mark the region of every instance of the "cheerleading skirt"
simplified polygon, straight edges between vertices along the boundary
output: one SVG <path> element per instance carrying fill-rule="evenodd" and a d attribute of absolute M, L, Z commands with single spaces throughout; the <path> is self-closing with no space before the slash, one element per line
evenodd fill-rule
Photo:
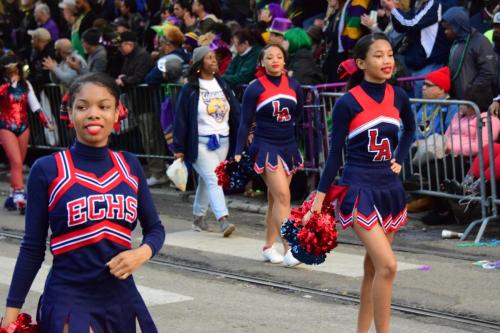
<path fill-rule="evenodd" d="M 46 287 L 38 305 L 37 318 L 39 333 L 62 333 L 64 326 L 68 324 L 68 331 L 72 333 L 88 333 L 90 326 L 95 333 L 135 333 L 137 321 L 143 333 L 157 333 L 158 331 L 144 302 L 136 287 L 131 276 L 125 280 L 114 279 L 112 285 L 105 283 L 99 285 L 69 288 L 60 284 L 56 286 L 48 286 L 51 281 L 47 280 Z"/>
<path fill-rule="evenodd" d="M 258 174 L 262 174 L 266 168 L 268 171 L 275 172 L 278 168 L 278 161 L 281 160 L 285 171 L 288 176 L 303 168 L 303 159 L 300 153 L 297 145 L 295 141 L 279 143 L 272 143 L 262 138 L 255 137 L 250 147 L 249 152 L 250 156 L 254 162 L 253 167 L 254 171 Z"/>
<path fill-rule="evenodd" d="M 407 215 L 405 193 L 398 175 L 394 173 L 391 169 L 386 167 L 380 168 L 370 168 L 350 165 L 346 164 L 340 180 L 338 184 L 331 187 L 326 196 L 326 202 L 331 202 L 335 207 L 335 213 L 337 221 L 345 229 L 352 225 L 354 220 L 354 212 L 356 212 L 356 223 L 368 230 L 379 224 L 385 232 L 396 231 L 407 222 Z"/>

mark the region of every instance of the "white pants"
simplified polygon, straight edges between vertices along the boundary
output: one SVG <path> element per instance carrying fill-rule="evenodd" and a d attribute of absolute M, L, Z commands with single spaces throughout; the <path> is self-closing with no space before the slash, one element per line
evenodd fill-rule
<path fill-rule="evenodd" d="M 222 187 L 218 185 L 218 181 L 215 172 L 216 167 L 225 160 L 229 149 L 229 138 L 225 137 L 219 137 L 220 146 L 217 150 L 212 151 L 207 148 L 207 143 L 210 138 L 200 136 L 198 146 L 198 157 L 193 166 L 199 176 L 199 180 L 196 192 L 193 208 L 193 215 L 198 216 L 203 216 L 206 214 L 209 204 L 217 220 L 228 215 L 224 194 Z"/>

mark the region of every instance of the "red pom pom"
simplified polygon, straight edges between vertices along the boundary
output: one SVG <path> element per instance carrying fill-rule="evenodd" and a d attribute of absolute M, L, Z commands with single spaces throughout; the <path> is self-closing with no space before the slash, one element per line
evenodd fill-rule
<path fill-rule="evenodd" d="M 311 209 L 316 194 L 312 194 L 309 199 L 305 201 L 300 207 L 293 208 L 291 211 L 290 218 L 299 230 L 297 234 L 298 245 L 303 248 L 309 253 L 316 256 L 328 253 L 337 246 L 337 237 L 338 233 L 335 227 L 336 223 L 334 217 L 334 208 L 332 204 L 325 200 L 325 205 L 323 205 L 321 213 L 314 212 L 308 221 L 304 223 L 303 220 L 304 217 Z"/>
<path fill-rule="evenodd" d="M 31 316 L 25 313 L 20 313 L 22 314 L 19 314 L 15 322 L 11 323 L 7 328 L 4 328 L 0 329 L 0 333 L 37 333 L 38 331 L 37 326 L 38 325 L 30 323 L 32 322 Z"/>
<path fill-rule="evenodd" d="M 227 159 L 219 164 L 215 170 L 216 175 L 218 179 L 218 185 L 223 187 L 224 189 L 228 189 L 230 185 L 230 177 L 226 172 L 226 166 L 230 163 Z"/>

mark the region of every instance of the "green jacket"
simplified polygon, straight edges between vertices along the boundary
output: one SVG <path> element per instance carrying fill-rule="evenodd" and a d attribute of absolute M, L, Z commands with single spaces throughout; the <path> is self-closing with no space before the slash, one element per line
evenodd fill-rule
<path fill-rule="evenodd" d="M 255 77 L 256 66 L 258 57 L 262 47 L 258 45 L 254 45 L 250 51 L 243 56 L 237 55 L 231 62 L 229 66 L 226 71 L 222 77 L 233 89 L 239 85 L 246 84 L 253 80 Z"/>

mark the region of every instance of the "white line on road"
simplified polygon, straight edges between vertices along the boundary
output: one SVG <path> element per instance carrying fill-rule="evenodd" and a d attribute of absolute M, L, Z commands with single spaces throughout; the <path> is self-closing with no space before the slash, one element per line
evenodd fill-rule
<path fill-rule="evenodd" d="M 156 289 L 141 285 L 138 285 L 137 287 L 147 306 L 154 306 L 193 300 L 193 298 L 191 297 L 171 292 L 161 289 Z M 9 286 L 11 282 L 13 271 L 15 266 L 16 260 L 12 258 L 0 256 L 0 283 Z M 50 269 L 50 265 L 43 264 L 30 290 L 42 294 L 46 277 Z"/>
<path fill-rule="evenodd" d="M 263 260 L 260 253 L 263 244 L 262 240 L 233 236 L 224 239 L 219 233 L 195 232 L 191 231 L 185 231 L 168 233 L 165 245 L 187 248 L 201 251 L 238 257 L 255 260 Z M 300 265 L 300 269 L 330 273 L 351 277 L 359 277 L 363 276 L 363 264 L 364 256 L 344 253 L 340 252 L 336 249 L 328 255 L 326 260 L 323 264 L 316 266 L 312 266 Z M 398 261 L 398 271 L 416 269 L 421 266 Z M 281 248 L 280 244 L 274 244 L 277 249 Z"/>

